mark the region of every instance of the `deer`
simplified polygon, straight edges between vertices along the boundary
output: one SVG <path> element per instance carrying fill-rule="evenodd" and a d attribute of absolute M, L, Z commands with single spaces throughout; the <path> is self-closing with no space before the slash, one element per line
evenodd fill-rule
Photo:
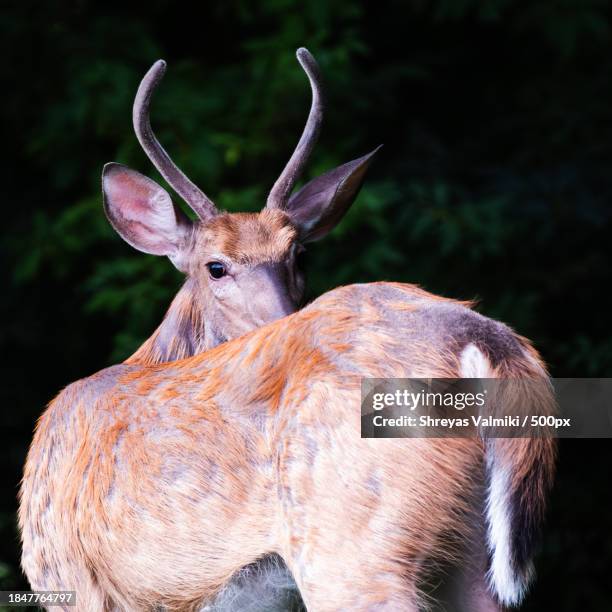
<path fill-rule="evenodd" d="M 198 217 L 194 222 L 173 202 L 167 191 L 147 177 L 118 163 L 105 164 L 102 175 L 103 204 L 108 220 L 120 236 L 139 251 L 169 258 L 173 265 L 186 275 L 186 280 L 170 306 L 161 324 L 149 339 L 128 359 L 128 363 L 157 363 L 182 358 L 213 347 L 295 311 L 303 300 L 305 279 L 296 261 L 306 244 L 323 238 L 338 224 L 358 195 L 368 168 L 379 147 L 367 154 L 316 177 L 292 194 L 293 189 L 303 172 L 317 141 L 323 117 L 324 95 L 319 65 L 307 49 L 299 48 L 296 55 L 309 80 L 312 93 L 311 108 L 301 137 L 292 155 L 271 190 L 260 213 L 228 213 L 219 211 L 212 201 L 176 166 L 155 136 L 150 123 L 151 99 L 166 70 L 164 60 L 156 61 L 141 81 L 133 106 L 134 131 L 143 149 L 161 175 Z"/>
<path fill-rule="evenodd" d="M 228 253 L 205 251 L 215 236 L 211 228 L 223 233 L 229 224 L 233 229 L 234 246 L 258 240 L 268 254 L 274 252 L 278 259 L 273 264 L 280 264 L 284 252 L 286 269 L 295 266 L 294 254 L 303 241 L 319 238 L 338 222 L 356 195 L 373 152 L 314 180 L 289 198 L 294 185 L 287 182 L 298 176 L 304 166 L 304 151 L 310 152 L 320 124 L 322 97 L 316 63 L 306 50 L 300 49 L 297 56 L 309 78 L 313 94 L 311 111 L 300 143 L 268 198 L 268 206 L 257 216 L 219 213 L 205 196 L 173 164 L 151 131 L 148 115 L 151 96 L 165 69 L 163 62 L 157 62 L 142 81 L 134 105 L 134 121 L 137 137 L 164 178 L 198 215 L 199 223 L 192 224 L 171 201 L 167 193 L 147 178 L 118 164 L 107 164 L 102 175 L 105 210 L 113 226 L 131 244 L 142 251 L 168 256 L 177 267 L 188 274 L 188 278 L 157 331 L 124 365 L 146 368 L 161 362 L 183 358 L 218 345 L 262 324 L 294 311 L 299 301 L 300 287 L 297 274 L 275 274 L 280 266 L 264 272 L 266 295 L 273 296 L 264 301 L 257 315 L 236 298 L 238 291 L 248 294 L 241 282 L 232 294 L 220 294 L 212 282 L 221 265 L 222 279 L 238 268 L 240 275 L 262 272 L 258 261 L 248 260 L 252 268 L 239 267 L 234 259 L 227 261 Z M 554 444 L 539 450 L 524 451 L 520 457 L 533 453 L 546 460 L 543 468 L 531 470 L 537 464 L 528 459 L 520 477 L 530 482 L 515 486 L 533 495 L 533 502 L 527 494 L 518 504 L 520 517 L 516 524 L 529 526 L 528 544 L 519 546 L 525 553 L 519 562 L 521 579 L 513 581 L 511 547 L 503 537 L 508 530 L 508 508 L 487 506 L 489 514 L 497 516 L 496 525 L 505 520 L 505 530 L 497 530 L 497 545 L 490 537 L 487 549 L 502 551 L 489 569 L 489 583 L 485 584 L 483 567 L 476 563 L 469 587 L 476 594 L 478 606 L 496 606 L 497 602 L 514 603 L 520 599 L 527 583 L 530 547 L 541 516 L 554 465 Z M 290 222 L 282 227 L 295 230 L 292 236 L 283 235 L 287 248 L 280 254 L 277 243 L 282 232 L 260 231 L 268 220 L 261 220 L 271 212 L 288 214 Z M 20 522 L 24 536 L 24 568 L 33 585 L 36 580 L 26 559 L 32 559 L 25 535 L 33 515 L 28 513 L 29 506 L 25 476 L 20 509 Z M 87 609 L 121 606 L 125 609 L 138 609 L 156 604 L 123 600 L 114 593 L 115 599 L 100 600 L 93 590 Z M 541 378 L 547 375 L 537 355 L 525 340 L 518 338 L 518 343 L 529 365 L 525 370 Z M 435 305 L 441 300 L 410 286 L 403 286 L 409 309 L 412 301 L 430 300 Z M 362 286 L 368 303 L 373 300 L 380 309 L 379 295 L 386 295 L 390 286 Z M 208 601 L 223 588 L 216 584 L 205 589 L 198 602 Z M 522 440 L 513 444 L 532 449 L 540 442 Z M 176 600 L 177 610 L 199 604 Z M 495 500 L 504 493 L 497 479 L 497 486 Z M 493 326 L 497 334 L 512 336 L 512 332 L 503 327 L 503 334 Z M 505 590 L 499 586 L 506 570 Z M 312 609 L 329 609 L 309 602 Z M 229 298 L 233 308 L 223 310 Z M 45 560 L 43 573 L 50 571 Z M 476 609 L 474 600 L 467 609 Z M 226 579 L 235 575 L 236 569 Z"/>
<path fill-rule="evenodd" d="M 153 132 L 150 119 L 152 98 L 166 71 L 166 63 L 162 60 L 155 62 L 141 81 L 134 100 L 132 117 L 135 134 L 145 153 L 164 179 L 196 215 L 196 221 L 191 221 L 160 185 L 136 171 L 114 162 L 105 165 L 102 174 L 103 207 L 110 224 L 127 243 L 141 252 L 168 257 L 175 267 L 186 275 L 186 279 L 157 329 L 126 362 L 150 364 L 172 361 L 194 355 L 295 311 L 303 301 L 305 289 L 304 275 L 297 262 L 307 243 L 323 238 L 340 222 L 358 195 L 370 163 L 380 148 L 311 180 L 292 195 L 293 189 L 303 173 L 319 137 L 325 106 L 325 95 L 320 68 L 310 52 L 301 46 L 295 54 L 308 79 L 312 95 L 310 111 L 300 139 L 291 157 L 268 195 L 266 204 L 260 213 L 223 213 L 174 163 Z M 239 592 L 257 590 L 264 609 L 270 607 L 272 598 L 280 605 L 295 595 L 291 578 L 276 557 L 259 562 L 231 584 L 233 601 L 240 601 Z"/>
<path fill-rule="evenodd" d="M 362 378 L 495 378 L 514 380 L 513 393 L 495 400 L 501 405 L 527 406 L 541 416 L 555 413 L 555 403 L 545 366 L 530 343 L 503 324 L 482 316 L 463 303 L 433 295 L 412 285 L 382 282 L 341 287 L 328 292 L 295 313 L 189 358 L 161 364 L 122 363 L 67 386 L 39 418 L 25 465 L 20 495 L 19 520 L 23 548 L 22 565 L 33 590 L 76 590 L 78 610 L 198 610 L 214 598 L 240 569 L 270 554 L 278 554 L 288 566 L 308 610 L 418 610 L 428 601 L 424 588 L 433 569 L 478 543 L 481 519 L 485 532 L 481 558 L 464 558 L 467 580 L 463 610 L 497 610 L 520 602 L 532 578 L 533 548 L 554 474 L 556 441 L 551 438 L 453 438 L 373 439 L 360 437 Z"/>

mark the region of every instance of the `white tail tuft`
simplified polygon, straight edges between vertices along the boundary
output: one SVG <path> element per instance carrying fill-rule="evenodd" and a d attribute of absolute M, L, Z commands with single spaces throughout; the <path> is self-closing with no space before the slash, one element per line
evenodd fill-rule
<path fill-rule="evenodd" d="M 512 530 L 512 504 L 509 497 L 510 485 L 508 474 L 503 468 L 495 465 L 496 461 L 495 456 L 487 456 L 487 463 L 490 482 L 487 497 L 486 512 L 488 528 L 487 536 L 489 551 L 491 558 L 488 578 L 491 589 L 496 593 L 501 603 L 505 605 L 517 605 L 523 598 L 533 572 L 531 563 L 523 572 L 523 576 L 519 576 L 514 568 L 511 538 Z"/>
<path fill-rule="evenodd" d="M 510 477 L 496 455 L 495 444 L 488 441 L 486 448 L 486 466 L 489 482 L 486 499 L 487 541 L 490 558 L 490 563 L 487 576 L 490 587 L 503 605 L 516 605 L 522 600 L 532 573 L 531 563 L 519 574 L 515 569 L 512 535 L 513 531 L 512 518 L 512 506 Z M 460 369 L 462 378 L 493 378 L 495 374 L 487 358 L 475 344 L 467 344 L 460 356 Z"/>

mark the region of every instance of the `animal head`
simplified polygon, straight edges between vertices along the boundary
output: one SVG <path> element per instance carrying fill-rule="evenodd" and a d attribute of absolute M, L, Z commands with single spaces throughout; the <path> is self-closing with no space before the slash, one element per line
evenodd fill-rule
<path fill-rule="evenodd" d="M 205 321 L 208 347 L 233 338 L 295 311 L 304 296 L 304 279 L 296 259 L 306 243 L 323 238 L 343 217 L 359 192 L 367 167 L 376 151 L 338 167 L 310 181 L 296 192 L 292 192 L 304 169 L 319 134 L 324 105 L 319 69 L 312 55 L 302 47 L 297 52 L 297 58 L 308 77 L 312 92 L 311 109 L 302 135 L 290 159 L 269 194 L 260 213 L 230 213 L 219 211 L 212 201 L 174 164 L 153 133 L 149 118 L 151 98 L 165 71 L 165 62 L 158 60 L 143 78 L 136 95 L 133 110 L 134 129 L 144 151 L 167 182 L 196 214 L 197 220 L 193 221 L 173 202 L 167 191 L 150 179 L 120 164 L 110 163 L 104 167 L 102 182 L 105 212 L 111 224 L 124 240 L 137 249 L 150 254 L 167 256 L 178 269 L 187 275 Z"/>

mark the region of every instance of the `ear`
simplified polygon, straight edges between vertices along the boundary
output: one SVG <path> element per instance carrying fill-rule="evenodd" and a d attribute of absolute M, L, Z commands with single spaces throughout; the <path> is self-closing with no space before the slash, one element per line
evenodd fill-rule
<path fill-rule="evenodd" d="M 332 230 L 348 210 L 359 192 L 372 157 L 376 154 L 381 147 L 379 146 L 369 154 L 338 167 L 310 181 L 290 198 L 286 210 L 300 231 L 300 239 L 305 242 L 317 240 L 323 237 Z"/>
<path fill-rule="evenodd" d="M 106 215 L 110 223 L 123 239 L 135 248 L 149 254 L 168 256 L 179 270 L 186 272 L 189 241 L 193 225 L 187 216 L 174 204 L 166 191 L 149 178 L 120 164 L 110 163 L 104 166 L 102 177 L 103 203 Z"/>

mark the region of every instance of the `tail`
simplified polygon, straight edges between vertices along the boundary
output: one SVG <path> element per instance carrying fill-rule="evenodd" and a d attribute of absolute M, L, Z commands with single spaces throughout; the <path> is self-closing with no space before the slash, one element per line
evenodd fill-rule
<path fill-rule="evenodd" d="M 489 554 L 488 583 L 500 602 L 507 606 L 516 605 L 522 601 L 533 576 L 533 552 L 543 522 L 547 499 L 554 477 L 556 454 L 556 440 L 550 437 L 530 438 L 489 438 L 485 442 L 485 466 L 488 483 L 486 502 L 487 539 Z M 504 412 L 513 407 L 512 414 L 553 415 L 557 409 L 548 375 L 536 352 L 527 342 L 520 339 L 523 355 L 510 358 L 493 367 L 483 352 L 473 344 L 467 345 L 461 356 L 462 376 L 466 378 L 500 378 L 512 382 L 498 386 L 495 404 Z"/>

